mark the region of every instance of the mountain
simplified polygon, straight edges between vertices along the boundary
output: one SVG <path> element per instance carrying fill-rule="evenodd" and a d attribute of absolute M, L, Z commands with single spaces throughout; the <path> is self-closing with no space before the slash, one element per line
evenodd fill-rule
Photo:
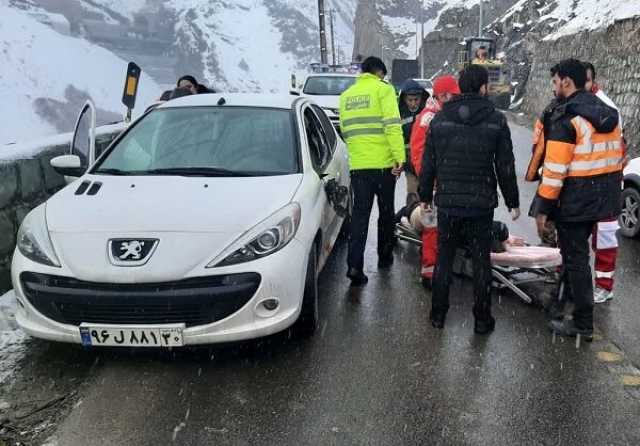
<path fill-rule="evenodd" d="M 77 110 L 87 97 L 92 97 L 100 109 L 99 116 L 103 122 L 119 119 L 122 114 L 120 99 L 126 61 L 134 60 L 144 69 L 139 104 L 146 104 L 157 98 L 162 89 L 170 88 L 181 74 L 190 74 L 219 91 L 288 92 L 290 73 L 305 73 L 309 63 L 320 61 L 317 1 L 281 0 L 0 0 L 2 10 L 0 16 L 0 90 L 3 101 L 13 105 L 12 111 L 3 106 L 0 118 L 5 123 L 0 130 L 0 144 L 71 130 Z M 333 9 L 336 41 L 336 55 L 339 62 L 351 62 L 353 42 L 353 21 L 357 0 L 325 0 L 327 10 Z M 330 21 L 327 14 L 327 33 L 329 37 Z"/>
<path fill-rule="evenodd" d="M 0 100 L 3 104 L 0 110 L 0 144 L 26 140 L 71 130 L 82 103 L 88 98 L 92 98 L 99 109 L 98 118 L 101 123 L 121 119 L 125 108 L 120 102 L 123 88 L 127 62 L 107 50 L 81 39 L 65 35 L 42 23 L 28 13 L 0 3 Z M 144 105 L 156 99 L 161 91 L 157 83 L 148 76 L 143 75 L 140 85 L 138 103 Z"/>

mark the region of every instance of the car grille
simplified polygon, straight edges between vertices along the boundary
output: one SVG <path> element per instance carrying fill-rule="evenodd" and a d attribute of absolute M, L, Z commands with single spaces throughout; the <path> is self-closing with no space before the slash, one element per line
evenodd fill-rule
<path fill-rule="evenodd" d="M 43 315 L 60 323 L 78 325 L 82 323 L 107 324 L 160 324 L 185 323 L 187 327 L 207 324 L 226 318 L 239 310 L 254 296 L 262 277 L 256 273 L 247 273 L 196 278 L 167 283 L 120 284 L 87 282 L 65 277 L 25 272 L 20 276 L 23 289 L 27 299 Z"/>

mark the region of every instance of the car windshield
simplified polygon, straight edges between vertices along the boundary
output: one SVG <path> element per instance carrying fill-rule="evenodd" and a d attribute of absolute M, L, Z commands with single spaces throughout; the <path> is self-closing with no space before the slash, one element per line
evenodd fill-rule
<path fill-rule="evenodd" d="M 356 78 L 352 76 L 316 76 L 307 78 L 303 91 L 304 94 L 313 95 L 321 95 L 338 96 L 348 88 L 355 82 Z"/>
<path fill-rule="evenodd" d="M 299 172 L 297 145 L 295 141 L 291 111 L 275 109 L 240 107 L 183 107 L 153 110 L 124 135 L 91 172 L 95 174 L 122 175 L 243 176 L 283 175 Z"/>

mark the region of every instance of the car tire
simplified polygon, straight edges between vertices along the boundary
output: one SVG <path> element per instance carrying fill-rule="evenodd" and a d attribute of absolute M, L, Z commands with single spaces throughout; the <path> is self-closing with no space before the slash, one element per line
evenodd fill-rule
<path fill-rule="evenodd" d="M 296 337 L 305 338 L 312 336 L 316 330 L 319 322 L 318 293 L 318 278 L 317 255 L 317 246 L 314 244 L 309 255 L 305 283 L 301 312 L 299 317 L 293 327 L 293 332 Z"/>
<path fill-rule="evenodd" d="M 623 236 L 630 238 L 637 237 L 640 233 L 640 191 L 639 191 L 633 187 L 626 187 L 622 193 L 622 212 L 619 218 L 620 232 Z"/>

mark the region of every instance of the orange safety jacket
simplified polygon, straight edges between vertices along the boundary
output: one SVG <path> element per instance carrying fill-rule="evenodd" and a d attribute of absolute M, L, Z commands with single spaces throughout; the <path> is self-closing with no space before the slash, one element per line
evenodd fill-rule
<path fill-rule="evenodd" d="M 542 166 L 542 176 L 532 211 L 534 216 L 539 214 L 552 215 L 559 221 L 598 221 L 604 218 L 617 216 L 620 211 L 620 199 L 622 172 L 625 155 L 622 142 L 622 135 L 617 111 L 605 104 L 593 94 L 579 90 L 564 103 L 557 105 L 553 110 L 548 120 L 550 128 L 546 130 L 540 120 L 537 126 L 537 138 L 532 159 L 526 176 L 531 179 L 536 165 Z"/>

